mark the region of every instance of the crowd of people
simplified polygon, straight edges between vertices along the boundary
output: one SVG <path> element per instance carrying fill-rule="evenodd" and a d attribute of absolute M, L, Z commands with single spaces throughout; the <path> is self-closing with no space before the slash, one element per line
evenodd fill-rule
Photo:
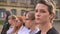
<path fill-rule="evenodd" d="M 1 34 L 60 34 L 58 32 L 54 27 L 53 25 L 52 27 L 52 21 L 54 17 L 54 11 L 53 13 L 54 9 L 53 5 L 55 5 L 51 2 L 43 0 L 41 0 L 36 4 L 35 11 L 34 12 L 28 11 L 26 11 L 23 15 L 23 16 L 10 15 L 12 14 L 8 11 L 6 11 L 4 12 L 5 22 L 3 26 L 3 28 Z"/>

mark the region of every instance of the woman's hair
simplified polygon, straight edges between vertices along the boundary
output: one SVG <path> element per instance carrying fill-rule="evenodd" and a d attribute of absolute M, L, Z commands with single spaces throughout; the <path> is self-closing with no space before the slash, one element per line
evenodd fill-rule
<path fill-rule="evenodd" d="M 18 20 L 22 22 L 20 26 L 14 26 L 14 28 L 12 34 L 16 32 L 17 30 L 18 32 L 18 30 L 23 24 L 23 17 L 21 16 L 17 16 L 18 19 L 20 19 Z"/>
<path fill-rule="evenodd" d="M 35 20 L 35 16 L 34 12 L 30 12 L 29 11 L 28 16 L 30 20 Z"/>
<path fill-rule="evenodd" d="M 9 29 L 10 25 L 8 22 L 8 18 L 11 14 L 10 11 L 5 11 L 3 12 L 7 15 L 5 19 L 5 24 L 4 22 L 5 26 L 6 27 L 3 26 L 3 31 L 1 32 L 7 31 Z M 7 29 L 4 30 L 5 27 Z M 7 23 L 7 24 L 6 25 L 6 23 Z"/>
<path fill-rule="evenodd" d="M 7 18 L 10 19 L 11 17 L 12 20 L 16 19 L 16 16 L 15 15 L 11 15 Z"/>
<path fill-rule="evenodd" d="M 25 11 L 23 16 L 26 16 L 29 12 L 30 11 L 26 11 L 26 13 Z"/>
<path fill-rule="evenodd" d="M 45 5 L 48 7 L 49 14 L 53 14 L 52 13 L 55 9 L 55 4 L 52 0 L 48 1 L 50 0 L 40 0 L 37 2 Z"/>
<path fill-rule="evenodd" d="M 5 20 L 8 21 L 8 17 L 12 14 L 11 13 L 10 11 L 5 11 L 6 15 L 7 15 Z"/>
<path fill-rule="evenodd" d="M 26 18 L 26 16 L 29 12 L 30 11 L 25 11 L 27 12 L 24 12 L 23 16 L 25 16 Z M 25 23 L 23 23 L 23 26 L 25 26 Z"/>
<path fill-rule="evenodd" d="M 38 4 L 39 3 L 46 5 L 48 7 L 48 11 L 50 15 L 54 13 L 55 13 L 56 6 L 53 0 L 39 0 Z M 51 21 L 52 21 L 54 17 L 54 15 L 52 19 L 51 17 Z"/>
<path fill-rule="evenodd" d="M 10 20 L 15 20 L 17 17 L 14 15 L 10 15 L 8 18 L 8 20 L 12 19 Z M 12 25 L 11 23 L 10 25 Z"/>

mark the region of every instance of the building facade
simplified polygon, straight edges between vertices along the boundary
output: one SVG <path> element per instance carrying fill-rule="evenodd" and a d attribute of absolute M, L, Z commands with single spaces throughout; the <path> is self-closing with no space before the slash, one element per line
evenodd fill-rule
<path fill-rule="evenodd" d="M 3 17 L 3 12 L 7 10 L 11 12 L 13 12 L 11 13 L 18 16 L 19 15 L 24 15 L 22 14 L 26 11 L 33 11 L 34 9 L 34 4 L 32 0 L 0 0 L 0 21 Z"/>
<path fill-rule="evenodd" d="M 8 10 L 8 11 L 13 12 L 11 13 L 18 16 L 23 15 L 23 14 L 25 11 L 29 11 L 33 12 L 36 5 L 36 3 L 40 0 L 0 0 L 0 20 L 4 20 L 3 17 L 3 15 L 4 11 Z M 53 0 L 56 4 L 56 9 L 55 13 L 54 20 L 55 23 L 53 24 L 54 26 L 58 31 L 60 34 L 60 26 L 59 28 L 60 24 L 60 0 Z"/>
<path fill-rule="evenodd" d="M 55 17 L 54 20 L 60 22 L 60 0 L 54 0 L 54 1 L 56 5 Z"/>
<path fill-rule="evenodd" d="M 19 15 L 24 15 L 22 14 L 26 11 L 34 11 L 34 8 L 36 4 L 38 1 L 39 0 L 0 0 L 0 21 L 3 17 L 3 12 L 7 10 L 11 12 L 13 12 L 11 13 L 18 16 Z M 56 2 L 56 7 L 55 16 L 54 20 L 60 20 L 60 0 L 54 0 L 55 4 Z"/>

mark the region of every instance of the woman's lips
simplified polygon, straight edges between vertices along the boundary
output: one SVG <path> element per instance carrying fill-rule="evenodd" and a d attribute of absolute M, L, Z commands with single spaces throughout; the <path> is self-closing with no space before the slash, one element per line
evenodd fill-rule
<path fill-rule="evenodd" d="M 36 18 L 36 20 L 40 20 L 40 18 Z"/>

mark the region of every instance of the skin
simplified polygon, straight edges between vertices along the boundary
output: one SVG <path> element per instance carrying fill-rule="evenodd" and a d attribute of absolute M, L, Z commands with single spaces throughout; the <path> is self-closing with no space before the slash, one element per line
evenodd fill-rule
<path fill-rule="evenodd" d="M 36 21 L 34 20 L 30 20 L 28 14 L 27 14 L 25 18 L 25 25 L 26 27 L 31 29 L 31 32 L 34 31 L 36 26 L 34 22 Z"/>
<path fill-rule="evenodd" d="M 28 13 L 25 18 L 25 26 L 28 28 L 32 27 L 31 26 L 31 21 L 29 20 Z"/>
<path fill-rule="evenodd" d="M 25 24 L 25 12 L 23 15 L 23 21 Z"/>
<path fill-rule="evenodd" d="M 13 25 L 13 19 L 9 16 L 8 20 L 9 24 Z"/>
<path fill-rule="evenodd" d="M 39 24 L 39 27 L 41 31 L 41 34 L 46 34 L 49 29 L 53 27 L 52 26 L 51 22 L 50 22 L 54 15 L 53 13 L 51 14 L 49 14 L 48 8 L 49 7 L 43 4 L 39 3 L 36 5 L 35 12 L 35 18 L 36 24 Z"/>
<path fill-rule="evenodd" d="M 22 25 L 22 23 L 17 17 L 14 21 L 14 26 L 17 26 L 18 27 Z"/>
<path fill-rule="evenodd" d="M 8 20 L 9 24 L 12 24 L 12 19 L 10 19 Z"/>

